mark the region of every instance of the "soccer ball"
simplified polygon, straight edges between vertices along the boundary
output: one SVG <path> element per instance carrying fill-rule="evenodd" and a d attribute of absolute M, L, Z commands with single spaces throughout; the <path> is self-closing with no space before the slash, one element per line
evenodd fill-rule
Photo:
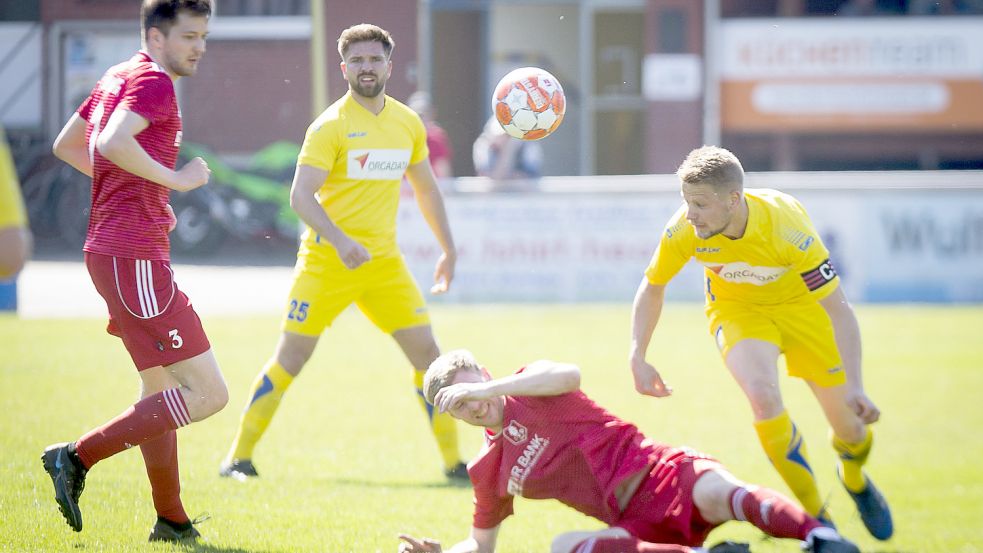
<path fill-rule="evenodd" d="M 510 136 L 523 140 L 539 140 L 554 132 L 562 122 L 566 105 L 564 92 L 558 80 L 545 70 L 533 67 L 524 67 L 512 71 L 503 77 L 496 86 L 492 99 L 492 108 L 498 122 Z"/>

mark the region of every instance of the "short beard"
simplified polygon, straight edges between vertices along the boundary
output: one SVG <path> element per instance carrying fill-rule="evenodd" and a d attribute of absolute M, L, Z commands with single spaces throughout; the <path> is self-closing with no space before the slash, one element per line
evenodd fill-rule
<path fill-rule="evenodd" d="M 193 76 L 197 70 L 197 66 L 190 64 L 187 68 L 181 64 L 179 60 L 165 57 L 165 62 L 169 70 L 176 75 L 180 77 L 184 77 Z"/>
<path fill-rule="evenodd" d="M 385 83 L 377 78 L 375 85 L 368 89 L 359 83 L 357 77 L 350 83 L 354 91 L 361 96 L 368 98 L 376 98 L 384 89 Z"/>

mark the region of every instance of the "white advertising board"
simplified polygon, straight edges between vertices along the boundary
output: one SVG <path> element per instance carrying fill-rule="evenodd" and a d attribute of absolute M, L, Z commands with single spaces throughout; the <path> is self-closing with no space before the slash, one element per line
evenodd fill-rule
<path fill-rule="evenodd" d="M 452 292 L 440 301 L 460 302 L 519 301 L 546 302 L 616 301 L 630 303 L 665 223 L 680 204 L 679 194 L 662 186 L 651 192 L 618 190 L 615 184 L 605 189 L 604 177 L 589 177 L 591 186 L 604 192 L 465 193 L 448 195 L 445 200 L 460 256 Z M 912 175 L 901 177 L 909 183 L 901 187 L 888 175 L 881 174 L 876 182 L 854 173 L 748 175 L 748 186 L 780 188 L 796 196 L 805 204 L 841 275 L 849 299 L 865 302 L 983 302 L 983 172 L 966 172 L 959 176 L 966 186 L 951 187 L 952 172 L 924 172 L 924 186 L 911 185 Z M 423 288 L 428 288 L 440 249 L 411 198 L 404 198 L 400 210 L 400 243 L 411 269 Z M 669 300 L 702 300 L 702 271 L 692 261 L 668 287 Z M 568 177 L 564 182 L 584 182 Z"/>

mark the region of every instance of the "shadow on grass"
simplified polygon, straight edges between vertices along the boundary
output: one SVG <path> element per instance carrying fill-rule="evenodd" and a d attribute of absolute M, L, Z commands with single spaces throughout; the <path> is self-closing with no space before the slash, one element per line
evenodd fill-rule
<path fill-rule="evenodd" d="M 201 553 L 270 553 L 269 550 L 255 549 L 250 549 L 232 546 L 222 546 L 199 542 L 190 542 L 192 543 L 169 544 L 169 551 L 175 551 Z"/>
<path fill-rule="evenodd" d="M 406 489 L 423 489 L 454 488 L 471 489 L 471 482 L 455 479 L 449 479 L 445 481 L 423 482 L 389 482 L 377 480 L 365 480 L 345 478 L 336 479 L 328 478 L 325 480 L 337 485 L 352 487 L 387 488 Z"/>

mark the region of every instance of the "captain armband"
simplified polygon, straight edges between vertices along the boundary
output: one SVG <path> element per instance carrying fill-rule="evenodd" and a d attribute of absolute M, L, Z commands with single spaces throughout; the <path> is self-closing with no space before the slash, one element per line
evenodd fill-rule
<path fill-rule="evenodd" d="M 800 274 L 810 292 L 817 290 L 836 278 L 837 274 L 835 268 L 828 258 L 813 269 Z"/>

